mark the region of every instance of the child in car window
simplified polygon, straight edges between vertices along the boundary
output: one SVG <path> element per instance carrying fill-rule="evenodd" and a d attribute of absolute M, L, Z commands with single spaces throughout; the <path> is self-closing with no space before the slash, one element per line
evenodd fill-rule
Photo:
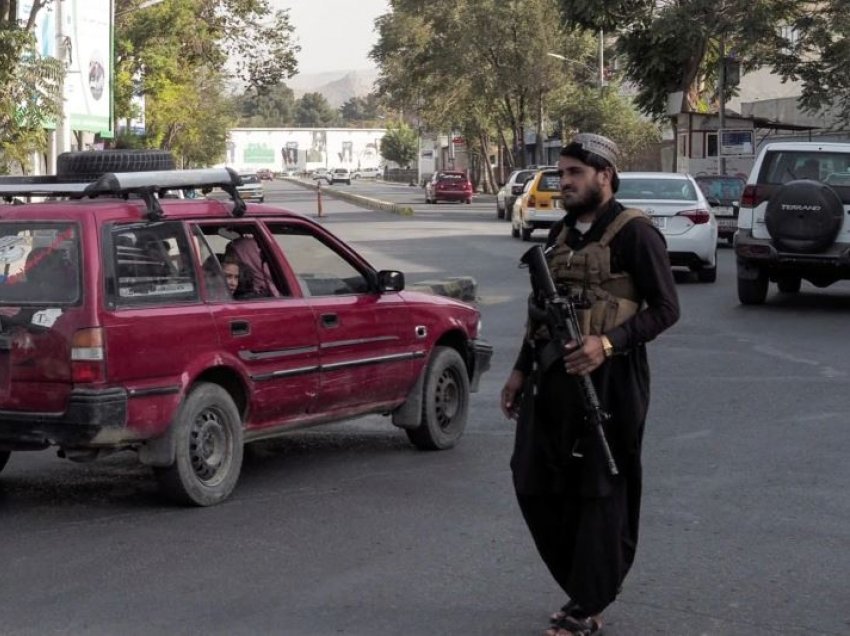
<path fill-rule="evenodd" d="M 236 295 L 240 280 L 240 267 L 238 261 L 234 259 L 225 259 L 222 268 L 225 278 L 227 288 L 231 295 L 235 297 Z"/>

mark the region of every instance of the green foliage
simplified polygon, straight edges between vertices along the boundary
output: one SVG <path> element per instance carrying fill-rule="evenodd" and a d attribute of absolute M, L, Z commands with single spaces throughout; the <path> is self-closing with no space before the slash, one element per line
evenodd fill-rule
<path fill-rule="evenodd" d="M 343 104 L 340 110 L 340 115 L 342 120 L 345 125 L 362 127 L 369 125 L 373 126 L 377 123 L 384 117 L 382 108 L 378 97 L 375 93 L 371 93 L 365 97 L 353 97 Z"/>
<path fill-rule="evenodd" d="M 319 93 L 307 93 L 297 100 L 295 108 L 295 122 L 298 126 L 311 127 L 322 127 L 335 125 L 338 121 L 338 114 L 330 106 L 324 96 Z"/>
<path fill-rule="evenodd" d="M 795 0 L 679 0 L 673 3 L 650 0 L 560 0 L 561 10 L 566 22 L 588 29 L 604 28 L 617 34 L 617 50 L 624 63 L 625 76 L 638 87 L 636 102 L 641 111 L 658 119 L 667 116 L 668 93 L 681 91 L 684 96 L 683 109 L 693 111 L 706 110 L 706 104 L 716 111 L 717 104 L 720 51 L 724 49 L 741 59 L 745 70 L 751 70 L 769 61 L 775 52 L 784 48 L 787 43 L 781 35 L 780 26 L 794 21 L 808 3 Z"/>
<path fill-rule="evenodd" d="M 417 132 L 403 122 L 396 124 L 391 124 L 382 138 L 380 150 L 382 156 L 386 159 L 394 162 L 403 167 L 408 167 L 418 155 L 418 136 Z"/>
<path fill-rule="evenodd" d="M 264 90 L 249 88 L 241 95 L 235 98 L 235 107 L 238 114 L 237 125 L 243 127 L 284 127 L 292 125 L 295 117 L 295 106 L 296 102 L 293 91 L 286 84 L 281 83 Z"/>
<path fill-rule="evenodd" d="M 802 108 L 813 115 L 826 112 L 837 117 L 839 124 L 845 126 L 850 125 L 850 30 L 850 4 L 845 0 L 830 0 L 826 2 L 816 3 L 817 7 L 809 6 L 809 11 L 801 12 L 792 24 L 794 37 L 775 49 L 770 57 L 777 71 L 785 80 L 793 80 L 802 82 L 802 95 L 800 101 Z"/>
<path fill-rule="evenodd" d="M 47 133 L 45 126 L 57 120 L 61 106 L 59 91 L 62 65 L 54 59 L 40 57 L 35 47 L 35 37 L 32 30 L 38 12 L 46 3 L 42 1 L 35 1 L 32 6 L 29 18 L 24 25 L 18 23 L 14 14 L 15 3 L 0 3 L 0 172 L 8 172 L 10 164 L 16 163 L 22 171 L 26 172 L 32 152 L 44 152 L 47 146 Z"/>

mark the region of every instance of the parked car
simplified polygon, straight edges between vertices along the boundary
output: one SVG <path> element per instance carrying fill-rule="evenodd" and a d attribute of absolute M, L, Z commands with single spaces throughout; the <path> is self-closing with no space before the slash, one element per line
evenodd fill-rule
<path fill-rule="evenodd" d="M 726 239 L 730 244 L 737 229 L 737 220 L 741 195 L 746 184 L 746 180 L 742 177 L 731 175 L 701 175 L 694 178 L 711 206 L 718 224 L 718 234 L 720 239 Z"/>
<path fill-rule="evenodd" d="M 382 178 L 382 169 L 378 167 L 367 167 L 358 169 L 352 172 L 352 179 L 377 179 Z"/>
<path fill-rule="evenodd" d="M 718 226 L 709 204 L 693 177 L 688 174 L 656 172 L 623 172 L 619 174 L 621 184 L 615 198 L 627 207 L 641 209 L 649 215 L 652 221 L 665 237 L 671 265 L 675 267 L 686 267 L 695 273 L 701 282 L 716 282 Z"/>
<path fill-rule="evenodd" d="M 0 256 L 4 269 L 0 292 L 0 470 L 12 452 L 57 447 L 64 457 L 84 462 L 118 450 L 135 451 L 143 464 L 153 467 L 163 492 L 179 501 L 206 507 L 228 498 L 239 477 L 245 442 L 283 435 L 295 429 L 371 414 L 388 414 L 414 445 L 425 450 L 454 447 L 464 433 L 471 395 L 488 366 L 493 349 L 479 337 L 480 312 L 471 305 L 437 295 L 405 291 L 402 272 L 378 270 L 326 228 L 301 214 L 240 200 L 151 198 L 150 191 L 185 188 L 233 190 L 238 182 L 235 173 L 224 168 L 179 171 L 158 151 L 102 151 L 62 154 L 57 161 L 58 177 L 0 177 L 0 197 L 52 196 L 60 200 L 4 206 L 0 224 Z M 155 172 L 129 172 L 141 153 Z M 221 263 L 231 272 L 237 264 L 236 288 L 226 282 Z M 100 170 L 115 170 L 99 179 L 81 178 Z"/>
<path fill-rule="evenodd" d="M 511 235 L 516 238 L 520 236 L 524 242 L 530 240 L 532 233 L 535 229 L 548 229 L 564 216 L 564 210 L 560 205 L 562 198 L 560 187 L 560 175 L 556 168 L 536 170 L 532 177 L 526 181 L 521 194 L 514 204 L 511 217 Z"/>
<path fill-rule="evenodd" d="M 349 185 L 351 185 L 351 174 L 348 168 L 337 168 L 330 172 L 329 179 L 329 184 L 342 183 Z"/>
<path fill-rule="evenodd" d="M 330 172 L 325 168 L 316 168 L 311 174 L 312 179 L 318 182 L 324 181 L 328 184 L 332 183 L 331 182 Z"/>
<path fill-rule="evenodd" d="M 536 169 L 525 168 L 512 171 L 506 182 L 497 193 L 497 219 L 505 219 L 510 220 L 514 202 L 521 194 L 526 181 L 535 175 Z"/>
<path fill-rule="evenodd" d="M 265 180 L 270 181 L 274 179 L 274 173 L 269 169 L 261 169 L 257 171 L 257 175 L 260 180 Z"/>
<path fill-rule="evenodd" d="M 775 282 L 781 293 L 797 293 L 804 279 L 819 287 L 826 287 L 840 280 L 850 279 L 850 223 L 847 219 L 850 214 L 850 143 L 778 142 L 765 145 L 758 153 L 741 198 L 737 232 L 734 243 L 736 252 L 738 297 L 742 304 L 759 304 L 765 302 L 770 282 Z"/>
<path fill-rule="evenodd" d="M 264 189 L 259 177 L 256 173 L 248 173 L 246 174 L 239 174 L 242 184 L 237 186 L 237 190 L 242 198 L 246 200 L 255 201 L 261 203 L 264 201 Z"/>
<path fill-rule="evenodd" d="M 445 171 L 447 172 L 436 172 L 426 184 L 425 189 L 425 199 L 427 204 L 436 203 L 440 201 L 451 201 L 464 202 L 471 205 L 473 194 L 473 190 L 471 182 L 464 172 Z"/>

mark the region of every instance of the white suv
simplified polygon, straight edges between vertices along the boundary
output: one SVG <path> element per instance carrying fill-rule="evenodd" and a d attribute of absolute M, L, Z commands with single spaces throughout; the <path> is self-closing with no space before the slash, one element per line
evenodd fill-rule
<path fill-rule="evenodd" d="M 825 287 L 839 280 L 850 279 L 850 223 L 845 221 L 850 211 L 850 143 L 781 142 L 765 145 L 757 157 L 741 198 L 737 232 L 734 240 L 737 263 L 738 294 L 741 304 L 759 304 L 765 301 L 770 281 L 776 282 L 781 293 L 797 293 L 804 278 L 819 287 Z"/>

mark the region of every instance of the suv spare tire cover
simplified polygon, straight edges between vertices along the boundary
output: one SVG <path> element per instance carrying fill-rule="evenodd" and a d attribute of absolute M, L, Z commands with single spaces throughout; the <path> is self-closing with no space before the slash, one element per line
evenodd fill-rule
<path fill-rule="evenodd" d="M 106 173 L 117 172 L 141 172 L 171 170 L 175 169 L 174 159 L 169 150 L 142 149 L 144 150 L 114 150 L 67 152 L 60 154 L 57 158 L 57 176 L 82 180 L 94 180 Z"/>
<path fill-rule="evenodd" d="M 809 180 L 796 180 L 783 185 L 768 203 L 765 215 L 765 222 L 773 242 L 779 249 L 795 252 L 819 252 L 833 243 L 842 226 L 844 214 L 844 208 L 840 197 L 833 188 L 817 181 Z"/>

